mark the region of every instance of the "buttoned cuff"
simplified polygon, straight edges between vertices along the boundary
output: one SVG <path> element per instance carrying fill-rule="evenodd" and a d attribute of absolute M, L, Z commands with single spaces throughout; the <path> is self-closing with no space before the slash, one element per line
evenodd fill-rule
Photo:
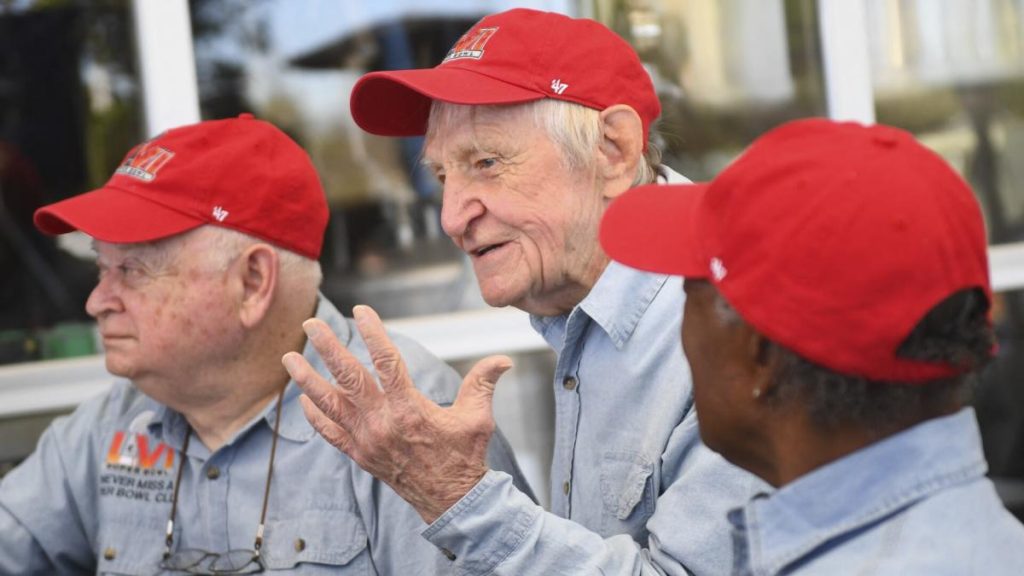
<path fill-rule="evenodd" d="M 531 531 L 539 530 L 539 517 L 542 511 L 531 499 L 517 490 L 508 474 L 491 470 L 460 500 L 431 524 L 421 535 L 440 549 L 455 565 L 457 574 L 489 574 L 521 545 Z"/>

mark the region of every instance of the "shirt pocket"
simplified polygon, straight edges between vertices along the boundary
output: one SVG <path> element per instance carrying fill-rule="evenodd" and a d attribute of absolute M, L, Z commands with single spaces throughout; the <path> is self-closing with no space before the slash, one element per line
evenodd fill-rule
<path fill-rule="evenodd" d="M 632 450 L 613 450 L 605 453 L 601 462 L 600 485 L 605 513 L 617 520 L 618 528 L 627 530 L 636 538 L 642 536 L 646 522 L 654 512 L 655 502 L 653 479 L 654 465 L 650 458 L 640 452 Z"/>
<path fill-rule="evenodd" d="M 300 516 L 268 522 L 262 552 L 266 566 L 269 571 L 279 570 L 300 572 L 304 574 L 338 574 L 353 575 L 372 574 L 367 533 L 360 517 L 350 511 L 336 510 L 307 510 Z"/>

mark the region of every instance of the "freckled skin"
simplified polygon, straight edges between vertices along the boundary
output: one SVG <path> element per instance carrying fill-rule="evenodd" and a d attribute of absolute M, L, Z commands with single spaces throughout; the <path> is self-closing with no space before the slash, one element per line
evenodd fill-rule
<path fill-rule="evenodd" d="M 202 269 L 197 253 L 184 247 L 165 263 L 152 257 L 152 250 L 144 245 L 120 245 L 96 241 L 95 245 L 100 273 L 99 281 L 87 301 L 86 311 L 97 320 L 105 349 L 106 366 L 111 373 L 131 379 L 142 390 L 162 403 L 174 405 L 180 398 L 197 397 L 214 392 L 187 388 L 190 382 L 199 381 L 204 371 L 213 371 L 235 355 L 242 331 L 230 300 L 224 273 Z"/>
<path fill-rule="evenodd" d="M 480 109 L 432 135 L 424 151 L 425 161 L 443 182 L 442 227 L 459 248 L 469 253 L 484 300 L 491 306 L 512 306 L 538 314 L 554 315 L 570 311 L 588 292 L 609 262 L 596 240 L 600 219 L 606 205 L 594 170 L 573 172 L 564 165 L 560 151 L 545 132 L 520 110 Z M 498 247 L 487 254 L 477 254 L 484 247 Z"/>

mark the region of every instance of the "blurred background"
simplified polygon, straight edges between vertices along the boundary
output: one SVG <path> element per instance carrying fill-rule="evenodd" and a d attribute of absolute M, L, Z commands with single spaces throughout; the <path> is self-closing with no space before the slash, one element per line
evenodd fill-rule
<path fill-rule="evenodd" d="M 439 187 L 416 167 L 421 140 L 374 137 L 359 130 L 348 112 L 348 94 L 357 77 L 371 70 L 434 66 L 464 31 L 485 14 L 521 5 L 597 19 L 631 42 L 650 71 L 664 108 L 656 133 L 666 163 L 696 181 L 711 178 L 759 134 L 789 119 L 812 116 L 884 122 L 910 130 L 971 182 L 987 218 L 994 281 L 999 293 L 995 314 L 1000 342 L 999 357 L 983 376 L 975 397 L 991 471 L 1009 508 L 1022 515 L 1024 495 L 1024 195 L 1024 0 L 539 0 L 535 1 L 405 0 L 0 0 L 0 475 L 30 452 L 41 429 L 55 416 L 110 385 L 83 305 L 96 276 L 87 238 L 70 234 L 55 240 L 35 232 L 30 219 L 35 207 L 101 186 L 132 145 L 171 126 L 250 112 L 281 127 L 309 152 L 320 173 L 332 212 L 323 255 L 324 293 L 344 310 L 359 302 L 373 305 L 393 328 L 415 337 L 464 372 L 476 359 L 490 353 L 512 353 L 517 366 L 498 386 L 497 417 L 540 496 L 545 496 L 553 426 L 553 357 L 517 310 L 489 310 L 479 297 L 471 268 L 439 228 Z"/>

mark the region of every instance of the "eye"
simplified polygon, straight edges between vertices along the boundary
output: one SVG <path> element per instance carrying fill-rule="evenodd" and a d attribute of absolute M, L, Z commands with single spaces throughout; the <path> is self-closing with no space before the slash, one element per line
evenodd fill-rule
<path fill-rule="evenodd" d="M 486 157 L 480 159 L 475 162 L 475 168 L 482 170 L 486 170 L 495 166 L 498 162 L 498 158 L 494 157 Z"/>
<path fill-rule="evenodd" d="M 127 263 L 123 263 L 118 266 L 118 271 L 122 277 L 128 280 L 136 279 L 144 276 L 144 271 L 143 267 L 136 263 L 128 262 Z"/>

